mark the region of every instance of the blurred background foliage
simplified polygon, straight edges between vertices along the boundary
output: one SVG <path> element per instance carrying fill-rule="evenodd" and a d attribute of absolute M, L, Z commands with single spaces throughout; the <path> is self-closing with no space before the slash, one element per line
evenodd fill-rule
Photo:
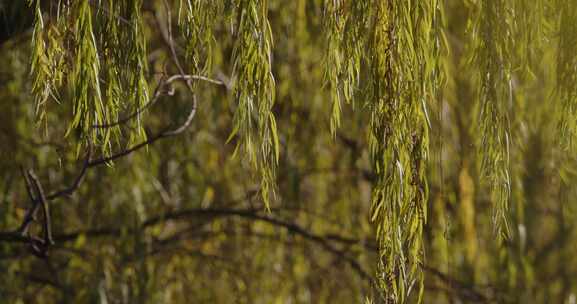
<path fill-rule="evenodd" d="M 361 302 L 386 303 L 391 299 L 375 283 L 380 248 L 375 224 L 370 221 L 373 187 L 379 179 L 368 144 L 369 122 L 373 116 L 371 71 L 364 68 L 372 59 L 363 55 L 365 45 L 341 33 L 352 26 L 329 16 L 350 8 L 360 24 L 353 27 L 359 37 L 373 25 L 361 13 L 371 14 L 376 0 L 357 6 L 353 2 L 312 0 L 126 1 L 115 18 L 122 31 L 124 20 L 141 23 L 141 29 L 116 38 L 115 46 L 103 36 L 112 1 L 77 1 L 88 4 L 95 36 L 93 46 L 101 61 L 100 82 L 92 78 L 88 91 L 109 87 L 108 67 L 125 67 L 120 81 L 126 84 L 110 102 L 119 104 L 117 118 L 140 107 L 164 76 L 186 73 L 212 78 L 219 84 L 198 80 L 173 84 L 135 123 L 117 128 L 109 136 L 94 132 L 89 124 L 70 132 L 78 100 L 69 86 L 74 86 L 74 56 L 82 52 L 69 52 L 77 39 L 57 29 L 77 30 L 60 6 L 74 1 L 20 1 L 0 0 L 0 248 L 0 303 L 357 303 Z M 431 8 L 439 11 L 436 69 L 443 79 L 434 97 L 427 98 L 429 151 L 424 171 L 428 192 L 418 268 L 424 273 L 424 303 L 576 303 L 577 282 L 575 209 L 576 169 L 574 138 L 577 122 L 577 5 L 571 0 L 507 0 L 496 1 L 446 0 Z M 82 167 L 85 146 L 98 143 L 97 156 L 108 156 L 187 118 L 193 91 L 198 102 L 196 114 L 187 132 L 158 142 L 113 162 L 91 168 L 74 194 L 51 201 L 52 227 L 55 242 L 44 259 L 33 255 L 27 243 L 12 238 L 31 204 L 20 168 L 33 169 L 49 193 L 71 186 Z M 33 42 L 39 12 L 51 34 L 63 49 L 42 52 L 62 66 L 48 66 L 43 79 L 31 71 L 31 63 L 38 54 Z M 240 6 L 251 12 L 242 35 L 237 30 Z M 126 47 L 137 55 L 124 57 L 102 52 Z M 50 86 L 54 93 L 44 99 L 36 83 Z M 418 293 L 410 293 L 405 302 L 418 302 Z M 261 60 L 252 66 L 253 47 Z M 79 93 L 92 101 L 96 92 Z M 32 233 L 39 233 L 41 225 L 35 224 Z M 243 104 L 248 112 L 238 113 Z"/>

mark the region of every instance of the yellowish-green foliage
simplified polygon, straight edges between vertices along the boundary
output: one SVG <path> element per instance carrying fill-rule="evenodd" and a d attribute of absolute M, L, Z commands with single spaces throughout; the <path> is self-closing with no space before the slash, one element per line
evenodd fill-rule
<path fill-rule="evenodd" d="M 508 231 L 506 215 L 510 197 L 511 180 L 510 175 L 510 140 L 511 142 L 509 111 L 513 105 L 513 88 L 511 71 L 512 41 L 512 30 L 514 19 L 511 2 L 504 0 L 491 3 L 484 1 L 477 1 L 472 9 L 476 12 L 470 19 L 471 47 L 471 65 L 477 69 L 476 81 L 478 81 L 478 121 L 480 136 L 477 144 L 481 158 L 481 174 L 489 185 L 494 206 L 494 225 L 496 233 L 506 235 Z"/>
<path fill-rule="evenodd" d="M 124 52 L 121 52 L 120 61 L 127 65 L 127 69 L 122 70 L 127 71 L 124 76 L 127 84 L 125 87 L 126 108 L 130 112 L 134 112 L 143 107 L 149 100 L 147 76 L 148 72 L 148 66 L 146 40 L 144 30 L 144 26 L 141 14 L 143 0 L 111 1 L 120 6 L 119 10 L 114 10 L 125 16 L 129 24 L 127 29 L 125 25 L 117 28 L 124 28 L 120 35 L 121 39 L 124 43 L 117 46 Z M 140 114 L 138 114 L 135 120 L 136 124 L 132 126 L 136 131 L 130 133 L 129 143 L 135 143 L 137 139 L 141 140 L 144 136 L 144 132 L 142 128 Z"/>
<path fill-rule="evenodd" d="M 273 39 L 270 25 L 267 18 L 268 6 L 268 0 L 239 0 L 236 9 L 236 44 L 233 52 L 235 84 L 235 96 L 238 102 L 238 106 L 235 113 L 233 130 L 231 136 L 238 134 L 240 138 L 239 143 L 249 164 L 260 174 L 262 197 L 268 209 L 270 199 L 270 194 L 275 192 L 275 173 L 279 155 L 279 142 L 276 123 L 272 108 L 275 98 L 275 82 L 272 72 L 272 51 Z"/>
<path fill-rule="evenodd" d="M 420 300 L 424 291 L 422 265 L 424 259 L 423 228 L 426 222 L 428 195 L 429 191 L 426 179 L 426 166 L 428 159 L 429 123 L 426 105 L 432 103 L 437 94 L 436 90 L 438 85 L 435 80 L 438 75 L 436 50 L 440 47 L 433 26 L 437 21 L 439 8 L 437 2 L 376 1 L 377 8 L 371 44 L 371 63 L 373 88 L 369 137 L 369 146 L 378 178 L 373 191 L 371 218 L 377 225 L 377 235 L 380 250 L 379 269 L 379 279 L 387 297 L 396 302 L 405 303 L 411 291 L 416 289 Z"/>
<path fill-rule="evenodd" d="M 36 108 L 36 112 L 39 116 L 38 121 L 45 121 L 45 111 L 46 103 L 51 99 L 57 100 L 58 93 L 57 89 L 62 80 L 62 75 L 61 71 L 63 62 L 63 57 L 61 45 L 62 41 L 57 27 L 52 24 L 45 24 L 40 7 L 39 1 L 34 1 L 35 23 L 32 40 L 33 50 L 31 54 L 31 73 L 33 76 L 32 91 L 35 98 Z"/>
<path fill-rule="evenodd" d="M 213 52 L 213 47 L 216 42 L 213 34 L 216 21 L 219 15 L 223 13 L 222 1 L 212 1 L 208 0 L 196 1 L 189 0 L 183 1 L 179 2 L 180 13 L 178 14 L 185 16 L 178 19 L 182 19 L 181 24 L 182 32 L 186 42 L 186 59 L 193 74 L 204 75 L 210 72 Z"/>
<path fill-rule="evenodd" d="M 121 146 L 121 127 L 116 123 L 122 115 L 138 112 L 149 101 L 147 78 L 148 69 L 146 43 L 142 19 L 140 15 L 142 4 L 140 0 L 122 2 L 114 1 L 104 1 L 101 8 L 95 11 L 89 1 L 79 1 L 69 7 L 62 4 L 57 4 L 58 17 L 45 22 L 42 15 L 40 1 L 34 1 L 36 20 L 34 33 L 31 72 L 34 79 L 34 91 L 39 121 L 45 121 L 46 110 L 48 101 L 59 102 L 61 95 L 72 95 L 72 118 L 66 134 L 73 134 L 79 139 L 78 152 L 82 147 L 91 146 L 97 147 L 105 154 L 109 156 L 114 147 Z M 143 139 L 144 135 L 141 123 L 140 113 L 136 113 L 136 118 L 125 127 L 127 142 L 131 144 Z M 129 66 L 128 70 L 120 66 Z"/>
<path fill-rule="evenodd" d="M 577 1 L 569 0 L 128 0 L 0 1 L 0 270 L 0 303 L 358 303 L 573 303 L 577 294 L 577 264 L 573 260 L 577 238 L 577 159 Z M 50 205 L 54 246 L 42 242 L 48 216 L 38 213 L 27 234 L 17 232 L 40 201 Z"/>
<path fill-rule="evenodd" d="M 365 51 L 368 26 L 367 22 L 371 9 L 371 1 L 365 0 L 360 1 L 348 0 L 324 0 L 324 25 L 326 38 L 325 77 L 331 93 L 332 105 L 330 128 L 334 136 L 341 123 L 342 102 L 349 104 L 353 101 L 361 73 L 361 62 Z"/>
<path fill-rule="evenodd" d="M 107 106 L 103 102 L 103 97 L 101 92 L 100 77 L 100 59 L 97 48 L 97 43 L 92 28 L 92 11 L 88 0 L 81 0 L 74 6 L 75 29 L 74 46 L 75 56 L 69 83 L 73 96 L 73 118 L 70 124 L 68 133 L 74 131 L 87 143 L 96 145 L 106 151 L 109 150 L 109 140 L 110 132 L 106 129 L 94 129 L 93 125 L 103 125 L 106 121 Z"/>
<path fill-rule="evenodd" d="M 102 48 L 100 52 L 103 57 L 102 63 L 103 67 L 103 77 L 105 82 L 103 92 L 104 103 L 109 105 L 107 113 L 107 120 L 103 125 L 118 121 L 119 117 L 119 110 L 127 95 L 124 95 L 121 76 L 122 72 L 119 62 L 122 62 L 120 56 L 121 46 L 120 42 L 123 41 L 118 28 L 122 26 L 116 18 L 111 18 L 103 12 L 105 11 L 100 9 L 98 17 L 102 20 L 101 34 L 103 38 Z M 120 15 L 119 5 L 111 0 L 106 2 L 106 10 L 112 14 Z M 119 140 L 120 126 L 112 126 L 108 128 L 112 134 L 114 140 Z M 132 93 L 130 96 L 134 96 Z"/>
<path fill-rule="evenodd" d="M 559 42 L 557 62 L 557 81 L 556 94 L 561 104 L 560 130 L 561 142 L 567 151 L 575 151 L 575 144 L 577 133 L 577 58 L 577 27 L 577 6 L 570 1 L 559 1 L 558 8 L 561 12 L 560 16 L 559 35 Z"/>

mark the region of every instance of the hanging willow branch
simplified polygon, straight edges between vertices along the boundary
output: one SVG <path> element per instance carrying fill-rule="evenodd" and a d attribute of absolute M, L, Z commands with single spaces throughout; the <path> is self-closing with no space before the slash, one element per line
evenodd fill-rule
<path fill-rule="evenodd" d="M 426 222 L 428 194 L 426 174 L 429 157 L 429 120 L 426 106 L 438 98 L 443 77 L 440 73 L 442 21 L 441 0 L 323 0 L 326 42 L 324 69 L 325 80 L 331 88 L 331 132 L 333 136 L 341 124 L 342 105 L 352 103 L 361 78 L 369 80 L 369 109 L 368 144 L 376 177 L 372 197 L 370 218 L 376 225 L 379 252 L 378 280 L 386 300 L 398 303 L 421 302 L 424 288 L 424 226 Z M 31 1 L 36 19 L 33 36 L 31 71 L 33 80 L 32 89 L 39 120 L 45 119 L 48 100 L 57 99 L 65 78 L 72 94 L 73 117 L 66 134 L 74 132 L 84 145 L 101 149 L 103 156 L 87 163 L 87 167 L 103 164 L 147 146 L 157 140 L 184 132 L 196 114 L 196 100 L 191 101 L 191 111 L 185 123 L 176 129 L 142 139 L 141 113 L 163 95 L 171 81 L 183 80 L 193 93 L 196 88 L 193 78 L 223 84 L 205 77 L 210 73 L 216 39 L 214 29 L 225 6 L 224 1 L 196 0 L 179 0 L 179 21 L 185 48 L 179 49 L 173 38 L 169 5 L 166 0 L 168 31 L 164 36 L 179 73 L 164 81 L 150 98 L 148 88 L 147 44 L 142 13 L 143 0 L 106 0 L 98 1 L 80 0 L 66 6 L 66 15 L 59 4 L 60 20 L 46 22 L 38 1 Z M 476 77 L 478 126 L 481 135 L 477 143 L 483 178 L 490 186 L 495 231 L 502 237 L 509 234 L 506 216 L 508 212 L 512 180 L 516 182 L 516 206 L 521 209 L 522 170 L 510 165 L 510 146 L 515 147 L 511 159 L 522 159 L 517 154 L 524 139 L 509 135 L 520 123 L 522 114 L 511 110 L 514 105 L 527 102 L 516 87 L 527 85 L 532 61 L 540 57 L 539 43 L 534 39 L 543 39 L 547 10 L 559 11 L 556 60 L 556 92 L 560 107 L 558 124 L 561 144 L 567 150 L 574 150 L 577 129 L 577 5 L 572 0 L 560 0 L 547 4 L 542 0 L 498 0 L 494 1 L 471 1 L 469 64 Z M 236 18 L 235 41 L 233 53 L 236 108 L 231 137 L 238 136 L 238 148 L 260 177 L 262 197 L 268 209 L 275 192 L 276 168 L 279 156 L 279 142 L 273 109 L 276 88 L 272 70 L 272 33 L 268 20 L 268 0 L 236 0 L 225 2 L 232 6 Z M 128 129 L 130 146 L 112 155 L 113 146 Z M 179 62 L 177 50 L 182 50 L 192 75 L 187 75 Z"/>
<path fill-rule="evenodd" d="M 32 37 L 31 67 L 32 83 L 32 93 L 34 96 L 38 121 L 46 123 L 46 104 L 49 99 L 52 98 L 58 101 L 58 89 L 62 82 L 64 65 L 62 39 L 62 33 L 54 23 L 47 24 L 44 20 L 40 6 L 40 0 L 29 2 L 34 6 L 35 18 L 34 29 Z"/>
<path fill-rule="evenodd" d="M 324 0 L 324 27 L 326 35 L 325 72 L 325 80 L 329 85 L 332 102 L 331 121 L 330 119 L 331 132 L 333 136 L 341 124 L 341 111 L 343 102 L 348 104 L 352 102 L 355 89 L 358 85 L 361 69 L 361 61 L 365 52 L 367 25 L 370 1 L 364 0 Z"/>
<path fill-rule="evenodd" d="M 577 134 L 577 6 L 572 0 L 563 0 L 559 2 L 559 9 L 561 16 L 559 31 L 559 42 L 557 60 L 557 97 L 560 101 L 561 105 L 560 118 L 559 122 L 561 143 L 563 148 L 569 151 L 574 152 L 576 148 Z"/>
<path fill-rule="evenodd" d="M 112 121 L 117 121 L 119 117 L 119 111 L 121 106 L 118 100 L 124 100 L 123 95 L 123 89 L 121 75 L 123 69 L 121 67 L 121 43 L 122 39 L 119 33 L 119 27 L 122 28 L 119 19 L 113 16 L 120 16 L 120 8 L 117 1 L 112 0 L 108 0 L 106 4 L 107 8 L 99 10 L 99 17 L 102 21 L 102 28 L 100 40 L 102 45 L 101 50 L 103 56 L 102 60 L 103 70 L 103 76 L 105 80 L 104 89 L 104 103 L 109 105 L 107 113 L 107 122 Z M 109 131 L 117 142 L 120 138 L 120 126 L 112 126 Z"/>
<path fill-rule="evenodd" d="M 399 303 L 405 303 L 413 290 L 417 289 L 418 302 L 422 301 L 424 286 L 422 265 L 424 257 L 423 227 L 426 221 L 428 193 L 426 178 L 426 163 L 428 159 L 428 123 L 426 104 L 437 96 L 438 79 L 438 39 L 433 25 L 437 23 L 438 5 L 437 1 L 375 1 L 376 10 L 370 50 L 371 60 L 373 96 L 369 135 L 369 143 L 374 166 L 378 179 L 373 191 L 371 220 L 376 222 L 380 256 L 378 264 L 378 279 L 387 299 Z"/>
<path fill-rule="evenodd" d="M 495 232 L 501 236 L 508 236 L 508 229 L 506 217 L 510 195 L 509 157 L 510 131 L 508 110 L 513 104 L 511 69 L 511 41 L 513 22 L 511 14 L 510 1 L 500 0 L 492 2 L 478 1 L 478 14 L 473 21 L 473 54 L 470 62 L 478 71 L 478 85 L 479 89 L 478 104 L 478 123 L 481 135 L 478 147 L 481 159 L 481 175 L 489 184 L 491 191 L 491 200 L 493 204 L 493 220 Z"/>
<path fill-rule="evenodd" d="M 181 24 L 182 31 L 186 44 L 185 48 L 186 54 L 186 60 L 191 69 L 192 73 L 196 75 L 206 75 L 211 71 L 214 45 L 215 44 L 214 27 L 219 16 L 223 11 L 222 2 L 214 0 L 187 0 L 183 3 L 180 3 L 179 7 L 184 5 L 184 20 Z M 181 15 L 180 8 L 179 12 L 179 16 Z"/>
<path fill-rule="evenodd" d="M 142 8 L 142 0 L 118 1 L 124 4 L 122 8 L 124 15 L 130 23 L 129 27 L 123 27 L 125 30 L 120 33 L 125 36 L 124 40 L 126 51 L 123 56 L 129 67 L 124 69 L 125 75 L 128 90 L 126 92 L 128 103 L 127 108 L 129 112 L 134 112 L 143 107 L 149 99 L 147 76 L 148 69 L 146 40 L 143 32 L 144 26 L 141 14 Z M 134 121 L 135 125 L 131 126 L 137 131 L 130 133 L 128 144 L 143 140 L 145 135 L 139 114 Z"/>
<path fill-rule="evenodd" d="M 107 110 L 102 97 L 100 79 L 100 60 L 97 48 L 97 42 L 93 32 L 92 11 L 88 0 L 82 0 L 77 3 L 75 12 L 77 12 L 75 26 L 75 59 L 72 74 L 69 76 L 74 98 L 73 111 L 73 118 L 68 130 L 67 135 L 73 130 L 88 144 L 93 144 L 98 147 L 102 147 L 103 153 L 108 153 L 110 150 L 109 140 L 110 130 L 106 129 L 93 129 L 92 126 L 102 124 L 106 122 Z"/>
<path fill-rule="evenodd" d="M 142 0 L 118 1 L 109 0 L 100 2 L 93 7 L 90 0 L 83 0 L 72 3 L 59 3 L 55 8 L 57 16 L 48 16 L 49 22 L 45 22 L 39 1 L 34 2 L 36 15 L 33 38 L 31 72 L 33 79 L 33 91 L 39 121 L 46 121 L 46 104 L 50 97 L 58 101 L 59 93 L 63 88 L 64 79 L 73 98 L 72 117 L 66 132 L 67 136 L 73 133 L 81 140 L 76 150 L 81 151 L 83 146 L 91 145 L 97 147 L 106 155 L 112 151 L 114 142 L 120 143 L 121 127 L 93 128 L 93 126 L 104 125 L 117 120 L 122 111 L 131 113 L 140 108 L 149 100 L 148 94 L 146 41 L 143 30 Z M 122 133 L 127 133 L 129 145 L 144 136 L 139 113 L 135 119 L 127 123 Z"/>
<path fill-rule="evenodd" d="M 238 105 L 234 117 L 234 126 L 230 137 L 238 135 L 240 139 L 239 144 L 244 150 L 246 156 L 251 166 L 259 172 L 261 181 L 261 191 L 263 200 L 268 209 L 270 201 L 270 195 L 275 193 L 276 166 L 279 158 L 279 146 L 275 118 L 272 111 L 275 95 L 275 83 L 271 69 L 272 33 L 267 17 L 267 0 L 239 0 L 237 10 L 237 39 L 233 53 L 234 63 L 234 74 L 237 78 L 234 91 Z"/>

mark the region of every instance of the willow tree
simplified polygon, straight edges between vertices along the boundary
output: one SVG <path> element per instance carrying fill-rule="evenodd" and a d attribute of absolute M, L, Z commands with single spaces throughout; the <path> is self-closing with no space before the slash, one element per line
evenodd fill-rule
<path fill-rule="evenodd" d="M 0 3 L 0 142 L 0 265 L 6 272 L 0 279 L 0 298 L 8 302 L 217 303 L 325 302 L 410 303 L 497 302 L 574 303 L 577 289 L 577 265 L 571 258 L 577 236 L 574 203 L 577 166 L 574 155 L 577 120 L 577 2 L 570 0 L 445 0 L 125 0 L 33 0 Z"/>

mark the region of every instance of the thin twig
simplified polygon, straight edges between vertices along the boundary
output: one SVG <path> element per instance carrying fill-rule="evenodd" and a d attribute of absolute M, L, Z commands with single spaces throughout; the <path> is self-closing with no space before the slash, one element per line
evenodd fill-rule
<path fill-rule="evenodd" d="M 161 89 L 166 84 L 162 79 L 159 84 L 156 88 L 152 98 L 147 101 L 144 105 L 129 115 L 118 120 L 113 122 L 101 124 L 97 124 L 93 125 L 93 128 L 100 129 L 109 128 L 123 124 L 137 117 L 141 114 L 147 109 L 154 104 L 155 104 L 158 99 L 162 96 Z"/>
<path fill-rule="evenodd" d="M 224 82 L 220 80 L 214 79 L 208 77 L 197 75 L 174 75 L 167 80 L 167 84 L 173 81 L 178 79 L 191 80 L 200 80 L 217 85 L 226 86 Z"/>
<path fill-rule="evenodd" d="M 185 131 L 190 125 L 196 113 L 196 102 L 193 102 L 193 106 L 185 122 L 181 125 L 175 129 L 163 131 L 156 135 L 148 138 L 148 139 L 127 149 L 112 155 L 93 160 L 88 163 L 88 167 L 93 167 L 99 165 L 104 164 L 117 159 L 128 155 L 161 139 L 177 135 Z M 195 95 L 192 99 L 196 100 Z"/>
<path fill-rule="evenodd" d="M 24 218 L 23 222 L 18 230 L 21 235 L 27 235 L 29 226 L 30 226 L 31 222 L 35 220 L 37 211 L 37 205 L 38 201 L 35 197 L 30 180 L 28 175 L 23 167 L 21 167 L 21 171 L 26 185 L 26 189 L 29 197 L 31 201 L 32 205 L 28 210 Z"/>
<path fill-rule="evenodd" d="M 34 185 L 37 195 L 43 210 L 44 220 L 44 241 L 46 245 L 50 245 L 55 244 L 52 237 L 51 224 L 51 220 L 49 210 L 48 200 L 46 198 L 45 193 L 41 184 L 38 178 L 32 170 L 28 170 L 28 175 L 32 181 Z"/>
<path fill-rule="evenodd" d="M 162 89 L 177 80 L 199 80 L 207 82 L 212 84 L 224 86 L 226 85 L 221 81 L 206 77 L 197 75 L 173 75 L 166 80 L 162 80 L 156 88 L 152 98 L 140 108 L 135 111 L 129 115 L 118 120 L 113 122 L 93 125 L 93 128 L 101 129 L 102 128 L 108 128 L 120 125 L 125 123 L 137 117 L 141 114 L 147 109 L 153 105 L 164 95 Z"/>
<path fill-rule="evenodd" d="M 167 16 L 167 36 L 162 35 L 164 39 L 169 48 L 170 51 L 174 62 L 181 75 L 185 75 L 184 69 L 182 67 L 179 60 L 178 61 L 178 56 L 176 52 L 175 46 L 172 33 L 172 18 L 171 9 L 169 4 L 167 0 L 163 1 L 166 10 Z"/>
<path fill-rule="evenodd" d="M 47 196 L 46 199 L 50 201 L 62 196 L 68 196 L 70 195 L 79 187 L 83 180 L 90 163 L 91 159 L 92 150 L 90 146 L 89 148 L 84 161 L 83 166 L 80 172 L 74 181 L 72 185 L 62 190 L 56 192 Z"/>

